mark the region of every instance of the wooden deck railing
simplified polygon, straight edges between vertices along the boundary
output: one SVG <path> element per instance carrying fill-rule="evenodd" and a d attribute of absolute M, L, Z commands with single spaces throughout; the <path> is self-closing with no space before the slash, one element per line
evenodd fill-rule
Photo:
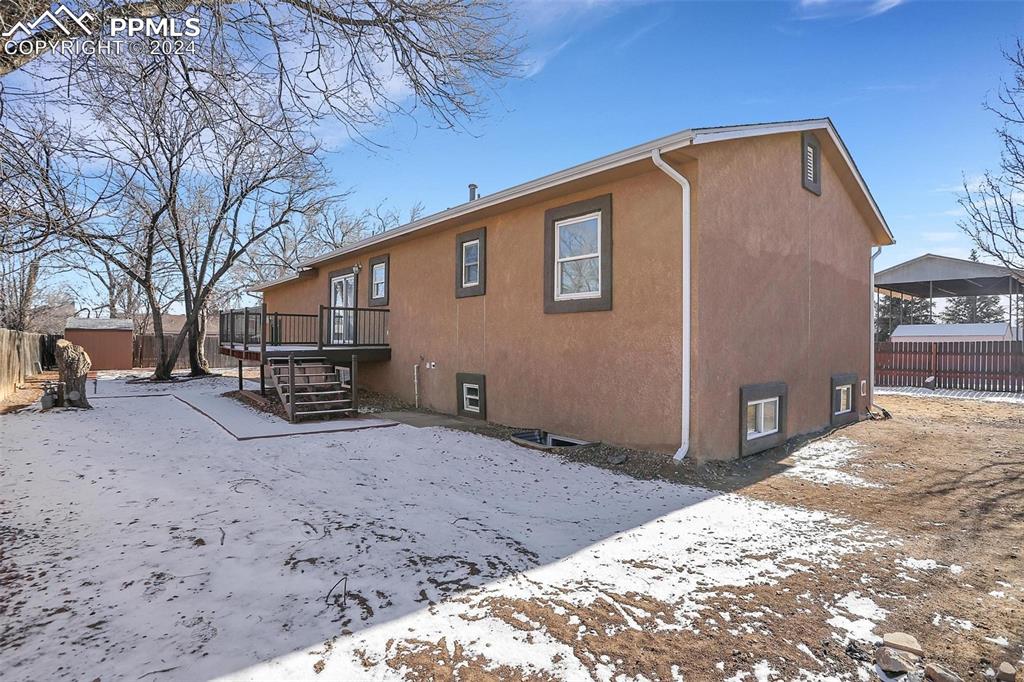
<path fill-rule="evenodd" d="M 264 349 L 268 346 L 308 345 L 320 348 L 327 346 L 387 346 L 389 335 L 388 320 L 389 310 L 382 308 L 339 307 L 321 306 L 318 314 L 267 312 L 263 307 L 254 307 L 225 310 L 220 312 L 220 344 L 240 346 L 244 349 Z"/>
<path fill-rule="evenodd" d="M 935 388 L 1024 393 L 1024 341 L 990 341 L 983 342 L 881 342 L 876 345 L 876 386 L 891 386 L 923 387 L 928 378 L 935 377 Z"/>

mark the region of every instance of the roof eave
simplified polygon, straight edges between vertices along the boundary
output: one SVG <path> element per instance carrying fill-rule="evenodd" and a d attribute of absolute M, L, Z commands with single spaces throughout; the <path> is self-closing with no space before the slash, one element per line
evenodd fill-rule
<path fill-rule="evenodd" d="M 665 153 L 690 145 L 775 134 L 825 129 L 851 170 L 888 240 L 885 245 L 894 244 L 895 240 L 890 229 L 846 147 L 829 118 L 819 118 L 775 123 L 688 129 L 622 150 L 506 189 L 484 197 L 433 214 L 399 227 L 358 241 L 301 263 L 300 268 L 310 268 L 353 252 L 365 249 L 400 237 L 441 222 L 463 217 L 547 189 L 649 158 L 655 149 Z M 261 291 L 298 279 L 296 274 L 255 286 L 250 291 Z"/>

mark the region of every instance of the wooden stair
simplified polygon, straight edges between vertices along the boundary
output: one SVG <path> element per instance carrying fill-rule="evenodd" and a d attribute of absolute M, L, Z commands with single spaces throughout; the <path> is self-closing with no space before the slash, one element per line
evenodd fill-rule
<path fill-rule="evenodd" d="M 343 382 L 337 367 L 327 364 L 326 358 L 306 357 L 293 359 L 293 371 L 290 367 L 288 358 L 275 357 L 267 360 L 268 375 L 292 421 L 308 418 L 332 419 L 357 415 L 357 408 L 351 383 Z M 294 376 L 294 387 L 291 382 L 292 371 Z"/>

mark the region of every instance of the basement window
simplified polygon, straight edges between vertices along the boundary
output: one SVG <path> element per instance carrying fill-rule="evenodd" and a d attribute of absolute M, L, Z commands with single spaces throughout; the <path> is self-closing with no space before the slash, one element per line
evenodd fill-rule
<path fill-rule="evenodd" d="M 809 132 L 802 135 L 801 170 L 803 187 L 813 193 L 820 196 L 821 192 L 821 147 L 815 135 Z"/>
<path fill-rule="evenodd" d="M 853 386 L 849 384 L 837 386 L 835 389 L 836 394 L 835 399 L 836 408 L 834 414 L 839 415 L 848 413 L 852 411 L 852 404 Z"/>
<path fill-rule="evenodd" d="M 835 374 L 831 378 L 831 411 L 831 425 L 836 426 L 852 422 L 858 420 L 858 400 L 856 387 L 859 379 L 855 373 Z M 861 392 L 866 394 L 866 383 L 861 383 Z"/>
<path fill-rule="evenodd" d="M 463 386 L 463 410 L 479 414 L 480 410 L 480 387 L 475 384 L 464 383 Z"/>
<path fill-rule="evenodd" d="M 746 421 L 746 429 L 747 439 L 751 440 L 777 433 L 779 429 L 779 397 L 775 397 L 766 399 L 747 402 Z"/>
<path fill-rule="evenodd" d="M 458 415 L 482 420 L 487 418 L 487 404 L 485 376 L 480 373 L 456 373 Z"/>
<path fill-rule="evenodd" d="M 786 414 L 788 402 L 788 389 L 784 381 L 740 386 L 739 395 L 739 416 L 738 421 L 739 453 L 743 456 L 754 454 L 783 444 L 786 440 Z"/>

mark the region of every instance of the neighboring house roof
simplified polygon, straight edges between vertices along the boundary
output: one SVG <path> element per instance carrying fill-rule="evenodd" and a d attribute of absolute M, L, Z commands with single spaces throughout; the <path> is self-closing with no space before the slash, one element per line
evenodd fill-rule
<path fill-rule="evenodd" d="M 129 319 L 84 318 L 70 317 L 65 324 L 65 329 L 82 330 L 128 330 L 130 331 L 134 329 L 134 322 Z"/>
<path fill-rule="evenodd" d="M 466 217 L 488 208 L 595 174 L 648 159 L 655 150 L 665 153 L 685 147 L 715 142 L 784 133 L 824 130 L 832 141 L 848 167 L 870 206 L 871 210 L 888 239 L 887 243 L 895 243 L 893 235 L 853 160 L 829 118 L 821 118 L 782 122 L 688 129 L 666 136 L 547 175 L 450 208 L 367 238 L 301 263 L 299 268 L 309 268 L 323 262 L 421 230 L 445 221 Z M 255 286 L 250 290 L 259 291 L 301 278 L 300 273 Z"/>
<path fill-rule="evenodd" d="M 183 314 L 163 314 L 162 319 L 163 334 L 168 335 L 178 334 L 184 326 L 187 316 Z M 206 329 L 206 335 L 211 337 L 219 334 L 219 315 L 215 314 L 211 314 L 207 316 Z M 143 333 L 149 334 L 153 333 L 152 319 L 148 319 Z"/>
<path fill-rule="evenodd" d="M 1010 325 L 1004 321 L 995 323 L 970 323 L 948 324 L 902 324 L 896 327 L 892 334 L 892 338 L 901 337 L 905 338 L 922 337 L 1008 337 L 1010 333 Z"/>

